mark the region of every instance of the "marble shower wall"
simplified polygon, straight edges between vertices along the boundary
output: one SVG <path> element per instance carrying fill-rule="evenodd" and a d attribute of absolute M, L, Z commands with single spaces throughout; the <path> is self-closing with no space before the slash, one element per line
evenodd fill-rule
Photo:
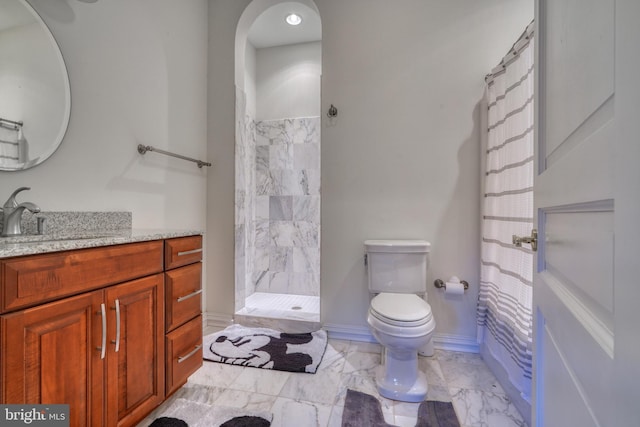
<path fill-rule="evenodd" d="M 255 197 L 256 145 L 255 122 L 246 109 L 246 94 L 236 87 L 236 134 L 235 157 L 235 310 L 239 312 L 245 305 L 245 299 L 254 292 L 255 288 L 252 281 L 255 250 Z"/>
<path fill-rule="evenodd" d="M 257 292 L 267 292 L 319 296 L 320 252 L 320 117 L 260 121 L 255 124 L 256 143 L 255 150 L 255 250 L 253 282 Z"/>
<path fill-rule="evenodd" d="M 235 205 L 235 310 L 239 312 L 245 305 L 245 299 L 255 292 L 264 292 L 319 296 L 320 280 L 320 117 L 288 119 L 256 122 L 247 111 L 245 93 L 236 88 Z"/>

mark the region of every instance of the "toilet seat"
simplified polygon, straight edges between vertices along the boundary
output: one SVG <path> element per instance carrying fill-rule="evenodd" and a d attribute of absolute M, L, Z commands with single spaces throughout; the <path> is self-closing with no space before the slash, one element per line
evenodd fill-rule
<path fill-rule="evenodd" d="M 372 299 L 370 307 L 370 314 L 385 324 L 409 328 L 422 326 L 432 320 L 432 314 L 430 305 L 416 294 L 381 293 Z"/>

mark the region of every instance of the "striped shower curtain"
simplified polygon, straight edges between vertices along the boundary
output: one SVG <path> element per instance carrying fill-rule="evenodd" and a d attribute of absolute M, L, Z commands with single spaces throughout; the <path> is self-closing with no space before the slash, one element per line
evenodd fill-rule
<path fill-rule="evenodd" d="M 532 358 L 532 296 L 533 252 L 527 247 L 515 247 L 512 243 L 512 235 L 529 236 L 533 227 L 533 175 L 534 75 L 533 22 L 503 60 L 487 77 L 488 128 L 484 185 L 481 256 L 481 268 L 478 313 L 479 338 L 484 341 L 485 348 L 505 369 L 513 385 L 518 389 L 525 400 L 530 401 Z"/>

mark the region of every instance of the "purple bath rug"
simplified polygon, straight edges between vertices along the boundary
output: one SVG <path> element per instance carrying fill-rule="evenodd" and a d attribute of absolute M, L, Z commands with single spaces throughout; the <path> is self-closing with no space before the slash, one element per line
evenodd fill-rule
<path fill-rule="evenodd" d="M 379 400 L 374 396 L 364 393 L 348 389 L 345 402 L 342 419 L 342 427 L 395 427 L 391 424 L 388 424 L 384 418 Z M 430 401 L 422 401 L 419 406 L 416 427 L 460 427 L 459 423 L 452 404 L 450 402 Z"/>

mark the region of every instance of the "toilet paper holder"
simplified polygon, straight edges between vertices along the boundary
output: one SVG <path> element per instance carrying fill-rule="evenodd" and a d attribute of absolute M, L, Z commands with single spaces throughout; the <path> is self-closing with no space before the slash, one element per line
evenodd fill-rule
<path fill-rule="evenodd" d="M 436 279 L 434 282 L 434 286 L 437 288 L 445 288 L 446 290 L 446 284 L 443 280 L 439 279 Z M 469 286 L 468 281 L 462 280 L 460 282 L 463 286 L 465 291 L 466 290 L 470 287 Z"/>

